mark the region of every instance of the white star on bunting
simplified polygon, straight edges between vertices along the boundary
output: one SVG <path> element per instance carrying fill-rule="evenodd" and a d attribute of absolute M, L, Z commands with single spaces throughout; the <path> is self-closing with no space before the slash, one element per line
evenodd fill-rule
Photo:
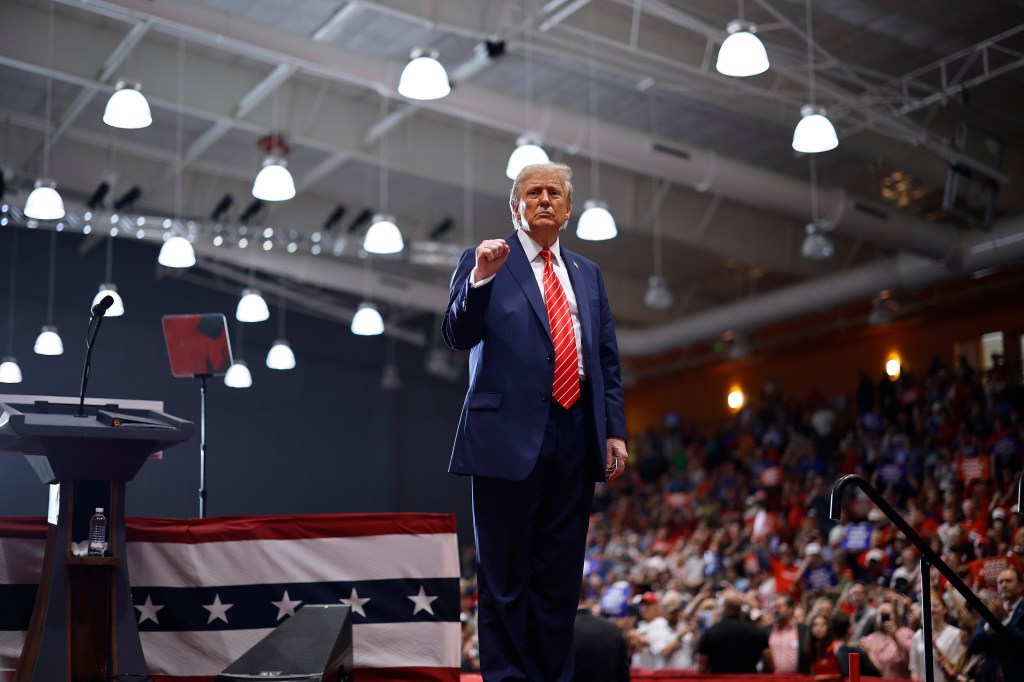
<path fill-rule="evenodd" d="M 364 617 L 365 619 L 366 615 L 363 606 L 372 599 L 370 598 L 360 598 L 356 589 L 357 588 L 352 588 L 350 598 L 346 599 L 342 597 L 339 601 L 350 606 L 352 611 Z"/>
<path fill-rule="evenodd" d="M 233 607 L 233 604 L 222 604 L 219 597 L 216 593 L 214 601 L 211 605 L 203 605 L 203 608 L 209 611 L 208 625 L 209 624 L 218 619 L 225 621 L 223 622 L 228 623 L 226 615 L 227 610 Z"/>
<path fill-rule="evenodd" d="M 145 603 L 142 605 L 134 605 L 135 608 L 139 610 L 140 614 L 138 623 L 140 624 L 147 620 L 152 620 L 154 623 L 159 624 L 157 616 L 157 612 L 165 607 L 162 605 L 154 605 L 150 595 L 147 595 Z"/>
<path fill-rule="evenodd" d="M 408 596 L 406 597 L 415 603 L 413 615 L 424 609 L 433 616 L 434 614 L 431 603 L 439 597 L 435 596 L 426 596 L 424 588 L 421 584 L 418 595 Z"/>
<path fill-rule="evenodd" d="M 272 601 L 271 603 L 278 608 L 278 612 L 276 620 L 280 620 L 286 616 L 294 616 L 296 607 L 302 603 L 301 599 L 297 601 L 292 601 L 289 596 L 287 591 L 285 591 L 281 601 Z"/>

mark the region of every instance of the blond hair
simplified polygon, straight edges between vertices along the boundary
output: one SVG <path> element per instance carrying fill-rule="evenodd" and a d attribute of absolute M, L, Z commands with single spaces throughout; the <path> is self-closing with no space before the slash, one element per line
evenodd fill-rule
<path fill-rule="evenodd" d="M 523 184 L 528 177 L 538 172 L 548 170 L 554 172 L 562 181 L 565 187 L 567 203 L 571 206 L 573 190 L 571 180 L 573 173 L 572 168 L 565 164 L 553 162 L 526 165 L 522 168 L 514 180 L 510 193 L 510 206 L 512 213 L 512 221 L 515 228 L 520 230 L 521 226 L 517 210 L 517 206 L 521 198 Z"/>

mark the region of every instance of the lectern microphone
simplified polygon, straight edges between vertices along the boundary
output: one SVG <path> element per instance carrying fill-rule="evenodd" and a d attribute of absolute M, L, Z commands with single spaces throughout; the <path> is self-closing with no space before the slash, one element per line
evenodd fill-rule
<path fill-rule="evenodd" d="M 114 298 L 109 295 L 105 295 L 98 303 L 92 307 L 92 314 L 95 316 L 103 317 L 108 309 L 114 304 Z"/>
<path fill-rule="evenodd" d="M 91 366 L 91 357 L 93 346 L 101 324 L 108 309 L 114 304 L 113 296 L 106 295 L 90 309 L 92 313 L 87 331 L 87 350 L 83 369 L 79 405 L 77 416 L 81 417 L 85 416 L 84 404 L 85 394 Z"/>

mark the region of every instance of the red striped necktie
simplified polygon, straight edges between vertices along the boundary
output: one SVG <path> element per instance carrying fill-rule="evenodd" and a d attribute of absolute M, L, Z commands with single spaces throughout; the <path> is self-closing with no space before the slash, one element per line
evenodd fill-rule
<path fill-rule="evenodd" d="M 555 353 L 555 367 L 552 394 L 554 400 L 567 409 L 575 403 L 580 395 L 577 348 L 572 318 L 565 293 L 554 271 L 551 251 L 547 247 L 541 251 L 544 262 L 543 278 L 545 301 Z"/>

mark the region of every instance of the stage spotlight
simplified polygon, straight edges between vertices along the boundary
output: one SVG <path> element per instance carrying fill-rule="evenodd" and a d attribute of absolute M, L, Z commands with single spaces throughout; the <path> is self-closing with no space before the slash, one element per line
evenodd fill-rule
<path fill-rule="evenodd" d="M 225 213 L 229 210 L 233 203 L 233 197 L 229 194 L 225 194 L 220 200 L 214 209 L 210 216 L 210 219 L 215 222 L 221 222 Z"/>
<path fill-rule="evenodd" d="M 95 210 L 102 206 L 105 199 L 110 190 L 110 186 L 106 181 L 102 181 L 87 201 L 88 209 Z"/>
<path fill-rule="evenodd" d="M 433 228 L 429 234 L 429 239 L 438 239 L 452 228 L 454 222 L 452 218 L 446 217 L 437 225 Z"/>
<path fill-rule="evenodd" d="M 333 227 L 339 223 L 346 213 L 346 207 L 343 205 L 338 205 L 328 217 L 323 225 L 323 229 L 326 231 L 330 231 Z"/>
<path fill-rule="evenodd" d="M 239 217 L 240 222 L 246 223 L 259 214 L 263 207 L 263 201 L 257 199 L 252 202 L 248 206 Z"/>
<path fill-rule="evenodd" d="M 133 186 L 114 203 L 114 209 L 118 211 L 129 211 L 140 197 L 142 192 L 140 186 L 137 185 Z"/>
<path fill-rule="evenodd" d="M 348 233 L 354 233 L 370 222 L 374 214 L 370 209 L 363 209 L 348 227 Z"/>

